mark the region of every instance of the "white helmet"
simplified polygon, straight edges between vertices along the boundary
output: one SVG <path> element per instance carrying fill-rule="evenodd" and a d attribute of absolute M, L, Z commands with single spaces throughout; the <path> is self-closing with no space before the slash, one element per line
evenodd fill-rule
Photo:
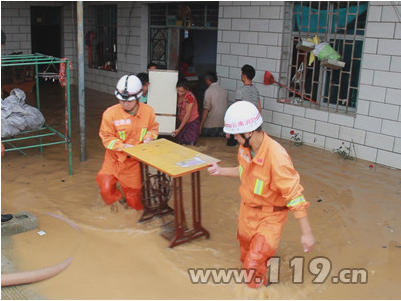
<path fill-rule="evenodd" d="M 225 133 L 230 134 L 241 134 L 254 131 L 262 125 L 263 121 L 260 113 L 258 109 L 255 105 L 250 102 L 242 100 L 243 101 L 237 101 L 228 108 L 225 114 L 224 121 L 225 125 L 223 129 Z"/>
<path fill-rule="evenodd" d="M 115 94 L 118 99 L 121 100 L 126 101 L 139 100 L 139 99 L 142 95 L 142 84 L 140 80 L 137 76 L 133 75 L 123 75 L 119 80 L 116 86 Z"/>

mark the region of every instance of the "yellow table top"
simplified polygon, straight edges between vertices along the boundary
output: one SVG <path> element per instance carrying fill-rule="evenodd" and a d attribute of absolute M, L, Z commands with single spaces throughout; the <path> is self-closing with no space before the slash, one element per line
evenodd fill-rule
<path fill-rule="evenodd" d="M 221 160 L 214 158 L 170 141 L 166 139 L 159 139 L 146 144 L 140 144 L 130 148 L 124 148 L 123 151 L 140 161 L 159 170 L 160 171 L 172 177 L 178 177 L 207 168 L 208 164 L 221 161 Z"/>

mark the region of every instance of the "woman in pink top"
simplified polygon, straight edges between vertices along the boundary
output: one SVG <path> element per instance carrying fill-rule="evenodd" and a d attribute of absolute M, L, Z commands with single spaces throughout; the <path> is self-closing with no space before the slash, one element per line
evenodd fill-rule
<path fill-rule="evenodd" d="M 180 144 L 195 145 L 197 141 L 198 137 L 200 123 L 197 100 L 193 93 L 189 89 L 189 85 L 187 80 L 179 80 L 176 85 L 178 97 L 177 103 L 178 111 L 178 127 L 172 134 L 173 137 L 176 137 L 176 142 Z"/>

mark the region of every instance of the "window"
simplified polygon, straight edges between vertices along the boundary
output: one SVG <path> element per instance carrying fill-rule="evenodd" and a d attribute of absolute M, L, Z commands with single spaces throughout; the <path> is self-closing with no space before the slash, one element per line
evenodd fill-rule
<path fill-rule="evenodd" d="M 303 2 L 292 2 L 291 10 L 292 22 L 290 53 L 288 60 L 289 69 L 287 70 L 289 86 L 298 93 L 289 90 L 287 95 L 293 104 L 320 108 L 336 112 L 340 111 L 354 113 L 356 108 L 364 35 L 368 2 Z M 311 48 L 303 48 L 304 42 L 317 36 L 320 42 L 326 42 L 341 56 L 339 61 L 345 63 L 343 67 L 337 63 L 333 64 L 329 61 L 315 59 L 310 63 Z"/>
<path fill-rule="evenodd" d="M 194 27 L 197 28 L 213 28 L 217 29 L 218 17 L 218 2 L 196 2 L 188 3 L 177 4 L 175 3 L 163 4 L 154 4 L 150 5 L 150 26 L 177 26 L 179 27 L 184 26 L 188 28 Z"/>
<path fill-rule="evenodd" d="M 150 62 L 155 63 L 160 69 L 177 68 L 179 64 L 181 52 L 181 45 L 183 41 L 190 37 L 190 32 L 205 30 L 212 33 L 210 36 L 214 36 L 212 31 L 217 31 L 219 2 L 196 2 L 176 3 L 172 3 L 164 3 L 150 4 L 149 14 L 150 16 L 150 43 L 149 52 Z"/>
<path fill-rule="evenodd" d="M 112 71 L 116 71 L 117 55 L 117 5 L 90 5 L 88 11 L 89 11 L 88 22 L 88 29 L 85 34 L 85 43 L 88 49 L 88 61 L 89 67 Z"/>

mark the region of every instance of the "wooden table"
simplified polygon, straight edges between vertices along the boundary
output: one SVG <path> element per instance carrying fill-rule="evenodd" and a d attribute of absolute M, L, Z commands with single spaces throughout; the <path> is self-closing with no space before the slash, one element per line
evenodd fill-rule
<path fill-rule="evenodd" d="M 166 139 L 159 139 L 147 144 L 141 144 L 131 148 L 125 148 L 124 151 L 141 162 L 143 181 L 146 182 L 149 177 L 148 166 L 155 168 L 159 174 L 167 175 L 173 179 L 173 187 L 172 192 L 174 200 L 174 219 L 175 223 L 174 232 L 164 231 L 161 235 L 170 241 L 170 248 L 202 236 L 210 237 L 209 232 L 201 226 L 201 204 L 200 181 L 200 170 L 207 168 L 209 163 L 220 162 L 220 160 L 214 158 L 170 141 Z M 192 230 L 187 228 L 184 211 L 183 198 L 183 189 L 182 176 L 191 174 L 191 183 L 193 226 Z M 153 211 L 154 215 L 169 213 L 173 210 L 166 204 L 163 208 Z M 147 187 L 142 186 L 143 193 L 145 196 Z M 145 207 L 145 211 L 150 209 Z M 167 188 L 160 187 L 162 190 Z"/>

